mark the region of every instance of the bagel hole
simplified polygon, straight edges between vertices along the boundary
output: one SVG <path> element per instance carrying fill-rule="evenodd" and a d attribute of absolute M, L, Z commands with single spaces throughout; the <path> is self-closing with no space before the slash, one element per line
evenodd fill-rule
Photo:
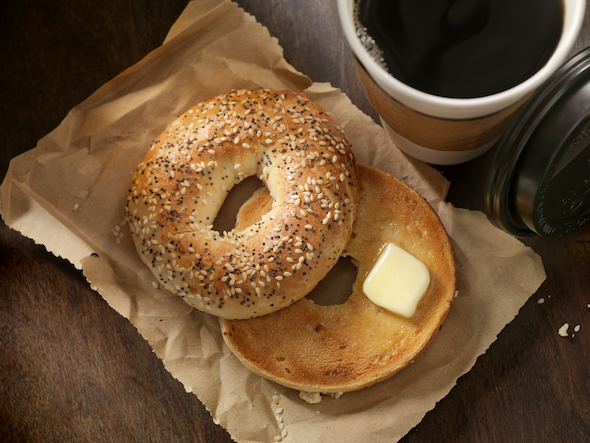
<path fill-rule="evenodd" d="M 335 265 L 328 273 L 306 297 L 318 305 L 325 306 L 337 305 L 345 303 L 352 293 L 352 288 L 357 276 L 357 267 L 351 257 L 344 257 L 342 256 Z"/>
<path fill-rule="evenodd" d="M 236 226 L 236 221 L 238 212 L 243 205 L 253 196 L 256 191 L 265 186 L 262 181 L 255 176 L 250 176 L 234 186 L 229 192 L 213 223 L 213 229 L 219 232 L 230 231 Z M 259 221 L 263 214 L 256 210 L 249 211 L 247 217 L 244 221 L 249 225 Z M 255 205 L 250 205 L 251 210 Z"/>

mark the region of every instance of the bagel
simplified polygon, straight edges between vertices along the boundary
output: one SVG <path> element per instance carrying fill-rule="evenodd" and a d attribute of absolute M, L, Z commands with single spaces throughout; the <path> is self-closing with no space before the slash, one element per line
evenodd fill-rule
<path fill-rule="evenodd" d="M 324 277 L 338 260 L 350 236 L 358 202 L 358 176 L 354 155 L 341 128 L 328 112 L 302 95 L 287 91 L 257 90 L 238 90 L 200 103 L 175 120 L 154 142 L 135 172 L 127 200 L 127 216 L 136 248 L 142 260 L 166 289 L 178 295 L 195 308 L 224 318 L 243 319 L 270 313 L 285 307 L 304 296 Z M 266 186 L 272 198 L 268 211 L 250 226 L 221 233 L 213 229 L 213 223 L 227 195 L 234 185 L 255 174 Z"/>
<path fill-rule="evenodd" d="M 413 190 L 393 176 L 375 168 L 358 164 L 361 190 L 357 216 L 352 236 L 343 254 L 350 256 L 357 267 L 356 279 L 352 287 L 352 293 L 344 303 L 325 306 L 318 305 L 308 298 L 304 298 L 284 309 L 267 316 L 244 320 L 220 320 L 223 338 L 233 353 L 251 370 L 261 376 L 287 387 L 310 393 L 339 393 L 357 390 L 388 378 L 414 360 L 438 331 L 450 308 L 455 293 L 456 283 L 454 259 L 450 241 L 440 220 L 428 203 Z M 363 292 L 363 283 L 376 261 L 381 249 L 388 243 L 393 243 L 411 254 L 426 265 L 430 274 L 430 282 L 413 315 L 408 318 L 375 305 Z M 262 192 L 255 195 L 245 206 L 256 207 L 269 197 Z M 252 216 L 247 210 L 240 217 Z"/>

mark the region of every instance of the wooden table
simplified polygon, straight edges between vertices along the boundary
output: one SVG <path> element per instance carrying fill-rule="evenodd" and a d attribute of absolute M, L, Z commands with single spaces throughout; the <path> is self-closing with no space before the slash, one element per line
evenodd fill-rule
<path fill-rule="evenodd" d="M 215 423 L 199 401 L 172 378 L 131 324 L 110 308 L 99 295 L 91 290 L 82 275 L 69 264 L 0 223 L 0 440 L 14 442 L 124 441 L 201 442 L 231 442 L 229 435 Z M 581 442 L 590 440 L 590 224 L 563 239 L 529 238 L 525 242 L 544 258 L 548 279 L 475 366 L 403 441 L 408 442 Z M 188 0 L 4 0 L 0 5 L 1 100 L 0 105 L 0 177 L 4 176 L 11 158 L 34 147 L 38 139 L 56 127 L 70 109 L 160 43 Z M 329 82 L 343 90 L 360 109 L 377 118 L 364 93 L 339 25 L 335 1 L 285 0 L 239 0 L 239 4 L 266 26 L 284 48 L 286 60 L 315 81 Z M 483 170 L 492 160 L 493 151 L 469 163 L 440 169 L 452 183 L 448 199 L 457 206 L 483 210 Z M 566 322 L 582 326 L 575 338 L 561 338 L 556 331 Z M 576 50 L 588 45 L 590 32 L 587 24 Z"/>

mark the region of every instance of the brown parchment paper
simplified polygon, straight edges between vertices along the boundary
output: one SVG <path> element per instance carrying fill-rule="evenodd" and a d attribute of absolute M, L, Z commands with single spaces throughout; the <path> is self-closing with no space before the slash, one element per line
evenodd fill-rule
<path fill-rule="evenodd" d="M 277 40 L 263 27 L 229 0 L 201 0 L 191 2 L 171 29 L 163 45 L 105 85 L 69 112 L 63 122 L 33 149 L 13 159 L 1 188 L 1 213 L 7 225 L 40 243 L 54 254 L 65 258 L 82 271 L 92 285 L 116 311 L 130 320 L 172 374 L 191 392 L 197 395 L 218 422 L 239 442 L 268 442 L 281 433 L 276 411 L 279 406 L 287 434 L 283 441 L 394 442 L 402 437 L 421 420 L 472 366 L 545 279 L 544 269 L 540 258 L 514 238 L 494 228 L 481 213 L 454 208 L 443 200 L 449 183 L 432 168 L 404 157 L 387 137 L 383 129 L 355 107 L 344 94 L 327 84 L 316 84 L 286 63 Z M 287 88 L 302 92 L 332 112 L 347 132 L 359 161 L 387 170 L 417 189 L 434 207 L 449 232 L 456 256 L 459 293 L 440 333 L 412 365 L 385 382 L 338 398 L 325 397 L 319 404 L 306 404 L 297 393 L 254 375 L 242 366 L 223 343 L 217 319 L 192 309 L 179 298 L 159 288 L 150 272 L 137 257 L 124 217 L 125 198 L 134 171 L 152 141 L 176 116 L 200 101 L 239 87 Z"/>

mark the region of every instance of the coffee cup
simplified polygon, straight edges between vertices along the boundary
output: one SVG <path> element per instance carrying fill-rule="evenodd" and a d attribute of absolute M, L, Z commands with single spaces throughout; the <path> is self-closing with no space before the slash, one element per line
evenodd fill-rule
<path fill-rule="evenodd" d="M 433 164 L 445 165 L 456 164 L 471 160 L 491 148 L 510 124 L 516 112 L 535 90 L 545 82 L 569 57 L 583 23 L 586 0 L 555 0 L 561 2 L 562 21 L 553 51 L 549 53 L 542 66 L 533 74 L 507 89 L 479 96 L 460 97 L 446 96 L 421 89 L 402 81 L 372 54 L 362 41 L 357 26 L 359 18 L 355 14 L 355 4 L 359 0 L 338 0 L 338 11 L 344 34 L 353 52 L 356 64 L 369 99 L 379 115 L 383 127 L 399 149 L 419 160 Z"/>

